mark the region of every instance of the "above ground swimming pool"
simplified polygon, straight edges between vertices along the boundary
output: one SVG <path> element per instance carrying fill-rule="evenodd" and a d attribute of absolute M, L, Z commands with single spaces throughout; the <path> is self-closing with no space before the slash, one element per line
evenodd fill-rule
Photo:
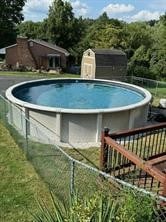
<path fill-rule="evenodd" d="M 124 129 L 129 129 L 144 125 L 146 121 L 148 109 L 148 105 L 151 99 L 151 94 L 146 90 L 137 86 L 120 82 L 104 80 L 67 79 L 48 79 L 44 80 L 38 80 L 21 83 L 11 87 L 5 92 L 8 100 L 20 107 L 25 113 L 27 118 L 39 125 L 39 122 L 55 133 L 53 140 L 55 142 L 77 144 L 81 145 L 86 144 L 98 143 L 100 140 L 100 136 L 102 128 L 107 127 L 113 132 Z M 30 125 L 28 131 L 31 136 L 38 137 L 34 133 Z M 12 117 L 13 121 L 17 122 L 14 110 L 12 112 Z M 48 131 L 46 132 L 49 137 Z"/>

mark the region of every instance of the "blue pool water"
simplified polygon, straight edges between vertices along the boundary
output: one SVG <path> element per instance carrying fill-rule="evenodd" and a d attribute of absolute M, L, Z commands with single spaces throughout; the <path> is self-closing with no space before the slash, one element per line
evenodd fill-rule
<path fill-rule="evenodd" d="M 19 88 L 13 92 L 14 96 L 23 101 L 38 105 L 53 107 L 61 108 L 78 109 L 101 109 L 110 108 L 121 107 L 137 103 L 144 99 L 144 96 L 137 92 L 123 87 L 104 83 L 75 81 L 64 82 L 60 82 L 52 81 L 48 83 L 41 82 L 36 84 L 30 84 L 26 85 L 26 84 Z"/>

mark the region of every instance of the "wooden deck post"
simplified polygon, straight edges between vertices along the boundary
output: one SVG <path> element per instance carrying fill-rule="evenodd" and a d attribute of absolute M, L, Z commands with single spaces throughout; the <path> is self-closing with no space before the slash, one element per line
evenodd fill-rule
<path fill-rule="evenodd" d="M 105 138 L 106 137 L 110 136 L 109 135 L 109 130 L 110 132 L 109 128 L 104 128 L 104 130 L 102 130 L 101 139 L 101 143 L 100 158 L 100 170 L 105 171 L 106 171 L 107 167 L 107 160 L 108 148 L 106 147 Z"/>
<path fill-rule="evenodd" d="M 166 175 L 165 178 L 165 182 L 163 184 L 163 189 L 162 196 L 166 197 Z M 165 204 L 166 206 L 166 203 Z"/>

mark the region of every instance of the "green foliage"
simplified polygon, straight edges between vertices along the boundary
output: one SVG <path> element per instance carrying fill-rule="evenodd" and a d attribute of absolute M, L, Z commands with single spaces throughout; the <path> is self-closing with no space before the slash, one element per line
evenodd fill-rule
<path fill-rule="evenodd" d="M 16 24 L 18 24 L 23 20 L 22 9 L 25 3 L 25 0 L 11 0 L 5 1 L 7 0 L 1 0 L 0 7 L 0 47 L 1 48 L 5 46 L 7 46 L 15 41 L 16 35 L 17 35 Z"/>
<path fill-rule="evenodd" d="M 127 191 L 122 194 L 123 198 L 121 199 L 122 201 L 119 208 L 117 218 L 116 216 L 117 221 L 122 222 L 150 222 L 154 221 L 153 218 L 153 206 L 154 204 L 151 198 L 147 196 L 146 198 L 144 195 L 145 194 L 131 192 Z"/>
<path fill-rule="evenodd" d="M 164 16 L 161 16 L 159 22 L 155 24 L 155 25 L 153 28 L 153 33 L 154 43 L 152 49 L 152 56 L 150 62 L 150 69 L 153 74 L 159 79 L 164 78 L 166 78 L 166 37 L 165 39 L 166 33 L 166 15 L 162 15 Z"/>
<path fill-rule="evenodd" d="M 70 3 L 67 1 L 58 0 L 54 0 L 52 4 L 49 9 L 48 20 L 47 24 L 48 26 L 48 36 L 50 41 L 57 44 L 58 45 L 68 49 L 78 42 L 79 37 L 80 39 L 80 34 L 82 27 L 83 26 L 80 26 L 81 19 L 76 19 L 72 11 L 72 7 Z"/>
<path fill-rule="evenodd" d="M 47 35 L 46 29 L 47 25 L 47 21 L 46 18 L 43 22 L 39 22 L 27 21 L 23 23 L 21 23 L 18 27 L 19 32 L 21 36 L 25 36 L 29 38 L 36 39 L 43 39 L 48 40 Z"/>
<path fill-rule="evenodd" d="M 51 210 L 47 207 L 43 201 L 39 201 L 39 206 L 40 212 L 38 215 L 34 215 L 35 222 L 60 222 L 64 221 L 69 222 L 112 222 L 110 221 L 119 222 L 150 222 L 154 221 L 153 216 L 154 211 L 153 208 L 154 204 L 153 200 L 149 197 L 145 196 L 141 193 L 135 193 L 131 191 L 120 191 L 118 196 L 112 196 L 108 194 L 99 193 L 95 193 L 90 199 L 85 197 L 82 199 L 77 195 L 72 196 L 70 202 L 69 206 L 57 199 L 51 191 L 51 197 L 53 206 L 53 210 Z"/>
<path fill-rule="evenodd" d="M 148 25 L 144 22 L 135 22 L 127 25 L 127 29 L 128 35 L 126 39 L 127 48 L 131 48 L 135 50 L 139 48 L 142 45 L 146 47 L 147 48 L 151 47 L 152 43 L 151 30 L 149 25 Z"/>

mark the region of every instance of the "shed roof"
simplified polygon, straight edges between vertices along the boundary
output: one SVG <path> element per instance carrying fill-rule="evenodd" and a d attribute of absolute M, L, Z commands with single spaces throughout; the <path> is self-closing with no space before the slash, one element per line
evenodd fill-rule
<path fill-rule="evenodd" d="M 91 50 L 95 53 L 96 65 L 97 67 L 101 67 L 118 66 L 127 66 L 127 59 L 126 55 L 122 50 L 112 49 L 93 49 Z"/>
<path fill-rule="evenodd" d="M 96 54 L 113 55 L 126 55 L 122 50 L 114 49 L 92 49 L 92 51 Z"/>
<path fill-rule="evenodd" d="M 47 47 L 55 50 L 63 53 L 67 56 L 70 54 L 67 50 L 63 48 L 48 42 L 42 40 L 36 39 L 30 39 L 27 41 L 32 41 L 36 43 Z"/>

